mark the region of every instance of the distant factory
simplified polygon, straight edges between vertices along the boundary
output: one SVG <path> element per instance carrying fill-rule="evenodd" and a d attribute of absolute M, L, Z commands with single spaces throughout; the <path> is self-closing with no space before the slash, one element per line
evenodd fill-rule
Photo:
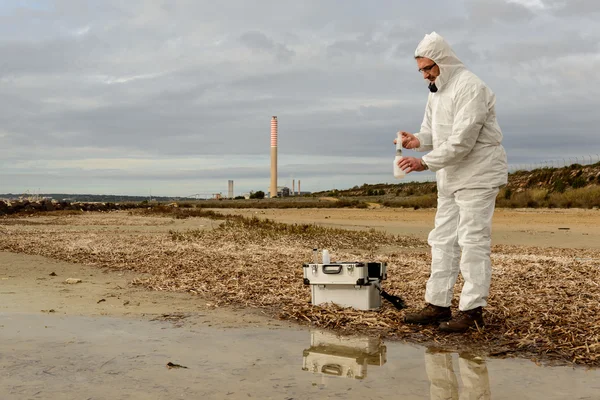
<path fill-rule="evenodd" d="M 270 181 L 269 190 L 264 193 L 266 198 L 299 196 L 312 193 L 310 192 L 301 192 L 301 182 L 299 179 L 296 186 L 296 179 L 292 180 L 291 190 L 288 186 L 278 186 L 278 121 L 277 116 L 272 116 L 270 128 L 270 155 L 271 159 L 270 172 Z M 234 180 L 228 180 L 228 194 L 227 198 L 231 199 L 235 198 L 234 189 Z M 245 198 L 250 198 L 250 193 L 245 193 L 241 196 Z"/>

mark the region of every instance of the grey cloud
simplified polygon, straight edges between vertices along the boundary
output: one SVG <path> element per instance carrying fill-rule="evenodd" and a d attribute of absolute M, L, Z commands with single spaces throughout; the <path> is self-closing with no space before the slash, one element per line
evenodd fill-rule
<path fill-rule="evenodd" d="M 467 65 L 481 61 L 485 56 L 484 54 L 477 50 L 475 41 L 469 40 L 460 42 L 452 46 L 454 51 L 461 61 Z"/>
<path fill-rule="evenodd" d="M 412 53 L 424 34 L 435 30 L 447 38 L 461 59 L 497 93 L 497 110 L 510 159 L 523 160 L 588 150 L 596 135 L 598 101 L 589 93 L 589 78 L 599 51 L 600 30 L 591 19 L 600 2 L 544 1 L 546 8 L 530 8 L 508 1 L 467 1 L 462 3 L 434 0 L 424 3 L 382 0 L 377 7 L 361 0 L 349 0 L 343 4 L 330 0 L 285 1 L 265 0 L 248 7 L 247 2 L 180 1 L 174 2 L 104 1 L 91 8 L 80 2 L 61 0 L 50 3 L 46 9 L 18 11 L 1 18 L 3 37 L 0 46 L 0 166 L 2 185 L 11 182 L 12 187 L 42 182 L 60 189 L 66 178 L 85 187 L 98 179 L 108 186 L 115 172 L 100 170 L 64 170 L 16 172 L 9 166 L 34 159 L 51 161 L 120 157 L 152 159 L 222 156 L 212 171 L 176 171 L 169 168 L 160 173 L 137 174 L 127 168 L 119 172 L 119 187 L 135 188 L 138 177 L 146 186 L 154 179 L 189 185 L 195 176 L 210 182 L 213 172 L 221 179 L 233 173 L 246 181 L 264 180 L 267 166 L 270 116 L 278 115 L 280 123 L 280 166 L 282 173 L 317 177 L 324 184 L 356 186 L 359 174 L 375 181 L 389 178 L 388 164 L 394 150 L 390 142 L 398 129 L 416 131 L 420 126 L 427 94 L 426 84 L 416 71 Z M 382 167 L 360 165 L 338 180 L 329 177 L 344 172 L 328 158 L 343 156 L 355 161 L 382 158 Z M 229 156 L 258 159 L 239 170 L 227 170 Z M 313 163 L 286 165 L 286 160 L 306 156 L 317 157 Z M 590 61 L 585 70 L 575 57 Z"/>
<path fill-rule="evenodd" d="M 277 43 L 265 35 L 264 33 L 255 31 L 245 33 L 240 37 L 240 41 L 247 46 L 254 49 L 263 50 L 267 51 L 275 55 L 276 59 L 288 63 L 295 54 L 295 52 L 282 43 Z"/>
<path fill-rule="evenodd" d="M 234 178 L 238 180 L 250 179 L 258 177 L 267 180 L 270 174 L 270 168 L 267 166 L 258 168 L 237 167 L 233 168 L 211 168 L 180 170 L 158 171 L 140 171 L 123 173 L 120 169 L 97 169 L 92 171 L 73 168 L 50 169 L 45 172 L 45 177 L 59 177 L 63 179 L 75 179 L 84 175 L 87 179 L 95 179 L 125 181 L 133 179 L 137 181 L 170 181 L 174 180 L 185 181 L 211 180 L 216 179 L 224 180 Z M 350 163 L 324 164 L 298 164 L 282 165 L 278 170 L 281 181 L 301 170 L 302 177 L 350 176 L 357 175 L 380 175 L 389 172 L 389 162 L 373 163 Z M 39 176 L 34 173 L 22 171 L 16 173 L 22 178 Z"/>
<path fill-rule="evenodd" d="M 465 0 L 466 10 L 471 22 L 477 25 L 487 25 L 490 21 L 507 22 L 521 22 L 530 20 L 535 17 L 535 13 L 530 9 L 521 4 L 504 0 L 488 0 L 484 1 L 478 0 Z"/>
<path fill-rule="evenodd" d="M 385 42 L 384 40 L 379 40 L 374 37 L 374 32 L 365 32 L 353 39 L 343 40 L 337 41 L 327 47 L 327 52 L 328 56 L 333 57 L 346 54 L 358 54 L 362 56 L 377 55 L 384 52 L 390 48 L 390 44 Z"/>
<path fill-rule="evenodd" d="M 560 16 L 590 16 L 594 14 L 600 13 L 600 2 L 592 0 L 545 0 L 544 4 L 550 8 L 555 15 Z"/>
<path fill-rule="evenodd" d="M 50 74 L 67 71 L 71 71 L 86 63 L 86 61 L 80 57 L 81 53 L 81 49 L 85 44 L 74 40 L 63 38 L 58 39 L 46 40 L 40 42 L 26 41 L 3 41 L 0 45 L 0 76 L 22 75 L 30 73 L 45 74 Z"/>
<path fill-rule="evenodd" d="M 248 32 L 244 34 L 239 38 L 241 42 L 249 47 L 257 49 L 267 50 L 271 50 L 275 48 L 275 43 L 264 34 L 265 33 L 255 31 L 253 32 Z"/>
<path fill-rule="evenodd" d="M 483 57 L 488 59 L 507 63 L 522 62 L 530 62 L 534 60 L 555 60 L 561 57 L 579 54 L 596 54 L 600 48 L 598 42 L 584 37 L 582 33 L 573 30 L 561 31 L 558 35 L 549 34 L 542 37 L 523 37 L 521 42 L 506 43 L 493 49 L 483 50 Z"/>
<path fill-rule="evenodd" d="M 420 31 L 410 27 L 400 26 L 394 29 L 390 34 L 390 39 L 394 45 L 394 56 L 400 59 L 413 59 L 415 50 L 418 44 L 423 38 L 426 33 L 429 33 L 435 29 L 427 30 L 424 29 Z"/>

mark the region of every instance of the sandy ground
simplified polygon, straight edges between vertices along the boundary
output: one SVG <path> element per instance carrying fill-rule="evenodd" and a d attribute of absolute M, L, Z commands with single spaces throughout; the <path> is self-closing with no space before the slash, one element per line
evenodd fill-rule
<path fill-rule="evenodd" d="M 80 216 L 48 213 L 24 218 L 11 218 L 0 220 L 0 235 L 16 232 L 32 235 L 30 241 L 45 236 L 39 245 L 59 237 L 66 242 L 71 256 L 62 255 L 61 259 L 81 259 L 80 254 L 89 253 L 85 263 L 100 266 L 95 268 L 73 263 L 63 263 L 46 258 L 4 253 L 0 256 L 0 311 L 23 312 L 50 312 L 83 315 L 101 315 L 118 316 L 151 314 L 155 317 L 168 314 L 210 312 L 216 305 L 191 294 L 160 290 L 151 292 L 129 284 L 135 278 L 145 278 L 139 274 L 144 268 L 123 268 L 138 269 L 137 273 L 107 271 L 113 262 L 120 262 L 135 243 L 140 255 L 147 254 L 144 243 L 160 244 L 152 239 L 176 231 L 181 232 L 213 228 L 221 222 L 202 218 L 178 219 L 160 216 L 143 216 L 119 212 L 103 214 L 99 213 Z M 568 249 L 600 249 L 600 210 L 512 210 L 498 209 L 495 215 L 493 244 L 519 245 Z M 251 215 L 278 221 L 321 225 L 358 230 L 377 230 L 412 236 L 423 243 L 406 251 L 427 254 L 429 249 L 423 242 L 432 227 L 436 210 L 373 208 L 369 209 L 273 209 L 266 210 L 218 209 L 220 213 Z M 220 310 L 214 316 L 216 320 L 224 319 L 223 324 L 243 325 L 247 321 L 239 315 L 264 316 L 260 323 L 271 323 L 260 311 L 240 309 L 229 316 L 228 311 Z M 35 245 L 26 252 L 30 254 L 43 254 L 50 257 L 61 252 L 59 248 L 37 252 Z M 98 263 L 94 261 L 94 253 L 114 249 Z M 71 285 L 64 283 L 67 278 L 81 278 L 82 283 Z M 150 257 L 158 257 L 166 263 L 179 261 L 164 259 L 157 253 Z M 571 250 L 567 256 L 576 258 L 578 253 Z M 124 240 L 136 242 L 123 247 Z M 138 264 L 140 260 L 133 257 L 130 262 Z M 385 248 L 380 247 L 377 252 L 388 252 Z M 174 315 L 161 318 L 178 318 Z M 395 247 L 389 252 L 398 252 Z"/>
<path fill-rule="evenodd" d="M 226 327 L 271 326 L 291 325 L 272 320 L 257 310 L 228 307 L 218 307 L 192 294 L 162 291 L 151 291 L 140 287 L 129 285 L 133 278 L 144 276 L 138 273 L 104 270 L 79 264 L 53 260 L 45 257 L 5 252 L 0 252 L 0 312 L 43 313 L 58 315 L 130 317 L 151 320 L 162 320 L 181 323 L 184 319 L 209 326 Z M 81 283 L 71 284 L 65 283 L 68 278 L 81 279 Z"/>
<path fill-rule="evenodd" d="M 589 371 L 564 367 L 541 367 L 527 360 L 488 360 L 461 353 L 440 353 L 431 349 L 399 343 L 378 344 L 375 352 L 360 354 L 369 357 L 368 365 L 356 361 L 357 347 L 343 347 L 345 340 L 267 317 L 254 309 L 217 308 L 192 294 L 141 290 L 128 284 L 136 274 L 103 270 L 72 263 L 59 262 L 44 257 L 0 252 L 0 399 L 130 399 L 134 400 L 183 398 L 188 399 L 270 399 L 363 398 L 384 400 L 395 398 L 411 400 L 446 398 L 434 394 L 470 398 L 521 399 L 529 400 L 542 399 L 556 400 L 568 398 L 593 399 L 599 391 L 600 370 Z M 314 369 L 321 364 L 347 367 L 362 378 L 329 376 Z M 353 343 L 362 349 L 365 338 L 352 338 Z M 82 279 L 81 283 L 65 284 L 67 278 Z M 169 362 L 186 368 L 167 368 Z"/>
<path fill-rule="evenodd" d="M 566 209 L 497 209 L 494 216 L 492 240 L 493 244 L 517 245 L 543 247 L 600 249 L 600 210 Z M 434 225 L 435 209 L 414 210 L 410 209 L 372 208 L 374 209 L 271 209 L 266 210 L 250 209 L 215 209 L 215 211 L 225 214 L 237 214 L 267 218 L 286 223 L 316 224 L 347 229 L 374 229 L 402 235 L 411 235 L 425 240 Z"/>
<path fill-rule="evenodd" d="M 0 252 L 0 311 L 27 312 L 52 312 L 79 315 L 140 316 L 148 315 L 161 318 L 178 318 L 160 316 L 172 314 L 204 313 L 217 324 L 240 326 L 246 324 L 268 324 L 274 323 L 259 311 L 229 308 L 215 310 L 214 305 L 190 294 L 146 290 L 129 284 L 133 278 L 141 275 L 130 272 L 117 272 L 89 267 L 83 265 L 57 261 L 38 256 Z M 493 244 L 500 244 L 600 249 L 600 210 L 516 210 L 498 209 L 494 218 Z M 423 210 L 375 208 L 366 210 L 350 209 L 270 209 L 266 210 L 244 209 L 219 209 L 215 211 L 225 214 L 237 214 L 266 218 L 289 223 L 309 223 L 349 229 L 374 229 L 426 239 L 433 223 L 436 210 Z M 89 226 L 63 224 L 64 217 L 42 215 L 2 222 L 32 227 L 57 224 L 54 228 L 76 232 L 81 230 L 110 234 L 114 229 L 124 231 L 135 230 L 138 234 L 211 228 L 220 222 L 197 218 L 179 220 L 158 217 L 114 216 L 108 214 Z M 83 283 L 65 284 L 67 278 L 81 279 Z"/>
<path fill-rule="evenodd" d="M 149 290 L 130 284 L 134 278 L 144 278 L 143 274 L 58 261 L 42 256 L 0 252 L 0 372 L 4 377 L 0 390 L 0 398 L 12 399 L 147 398 L 349 398 L 387 398 L 429 399 L 431 373 L 430 356 L 420 347 L 403 347 L 400 343 L 388 344 L 388 363 L 380 367 L 369 367 L 373 377 L 363 382 L 324 381 L 320 376 L 302 370 L 302 358 L 311 342 L 306 327 L 274 319 L 258 309 L 235 307 L 220 307 L 191 293 Z M 596 210 L 497 210 L 494 221 L 494 244 L 600 249 L 600 212 Z M 531 399 L 594 398 L 600 388 L 597 384 L 600 371 L 564 368 L 540 369 L 527 360 L 489 360 L 490 387 L 494 397 Z M 356 230 L 373 229 L 425 239 L 433 224 L 434 210 L 374 209 L 364 210 L 327 209 L 319 210 L 215 210 L 222 213 L 232 213 L 297 223 L 310 223 Z M 95 232 L 118 239 L 118 231 L 145 235 L 194 229 L 209 229 L 220 222 L 197 218 L 184 220 L 156 217 L 122 217 L 106 213 L 89 225 L 65 223 L 64 218 L 51 215 L 1 221 L 0 233 L 18 224 L 21 229 L 37 229 L 41 225 L 58 232 Z M 180 362 L 191 369 L 169 370 L 164 366 L 167 361 Z M 455 373 L 451 368 L 440 370 L 444 376 Z M 81 283 L 67 284 L 67 278 L 81 279 Z"/>

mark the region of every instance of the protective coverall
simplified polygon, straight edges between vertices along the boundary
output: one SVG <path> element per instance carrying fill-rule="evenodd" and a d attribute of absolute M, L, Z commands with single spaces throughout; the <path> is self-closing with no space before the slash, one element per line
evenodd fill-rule
<path fill-rule="evenodd" d="M 463 353 L 459 354 L 458 361 L 462 383 L 462 387 L 459 392 L 459 386 L 457 377 L 454 369 L 452 353 L 438 351 L 428 349 L 425 353 L 425 363 L 426 371 L 430 384 L 430 400 L 487 400 L 491 399 L 490 381 L 486 361 L 479 357 Z"/>
<path fill-rule="evenodd" d="M 492 216 L 499 187 L 507 183 L 508 172 L 506 154 L 501 143 L 503 136 L 496 119 L 495 106 L 495 96 L 485 83 L 463 65 L 444 38 L 434 32 L 425 36 L 415 50 L 415 57 L 425 57 L 434 61 L 439 67 L 440 73 L 435 82 L 438 91 L 429 93 L 424 119 L 419 132 L 414 135 L 421 141 L 417 151 L 430 151 L 421 158 L 432 171 L 436 172 L 438 199 L 435 226 L 427 238 L 432 252 L 431 274 L 427 283 L 425 298 L 426 302 L 440 307 L 450 307 L 453 294 L 453 288 L 460 271 L 465 281 L 459 303 L 459 310 L 464 311 L 486 306 L 491 277 L 491 262 L 490 257 Z"/>

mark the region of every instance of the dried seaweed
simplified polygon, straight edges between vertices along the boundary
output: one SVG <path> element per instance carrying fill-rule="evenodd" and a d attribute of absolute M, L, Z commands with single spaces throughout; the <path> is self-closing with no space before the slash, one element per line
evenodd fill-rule
<path fill-rule="evenodd" d="M 387 261 L 389 279 L 382 284 L 385 291 L 402 296 L 413 310 L 423 304 L 423 291 L 429 272 L 430 257 L 425 242 L 414 238 L 396 236 L 374 231 L 355 231 L 320 227 L 315 225 L 289 225 L 251 218 L 229 218 L 210 229 L 166 232 L 118 228 L 122 226 L 148 225 L 149 221 L 158 222 L 156 217 L 133 216 L 123 212 L 106 215 L 90 213 L 78 216 L 65 216 L 52 225 L 21 225 L 10 220 L 2 220 L 4 234 L 0 243 L 0 250 L 33 254 L 110 269 L 135 271 L 146 275 L 131 282 L 154 290 L 191 292 L 209 300 L 217 307 L 231 305 L 260 308 L 276 317 L 350 334 L 365 333 L 415 342 L 432 342 L 439 346 L 476 348 L 494 356 L 524 356 L 541 360 L 600 366 L 600 252 L 593 250 L 542 248 L 517 246 L 494 246 L 492 255 L 494 270 L 489 304 L 485 311 L 486 326 L 483 330 L 462 334 L 442 334 L 433 327 L 415 327 L 402 324 L 403 313 L 385 302 L 379 311 L 373 312 L 345 309 L 332 305 L 317 307 L 310 305 L 310 289 L 302 283 L 302 264 L 310 259 L 312 247 L 328 248 L 337 260 Z M 460 277 L 453 302 L 457 305 L 461 282 Z M 107 226 L 103 231 L 84 229 L 95 225 Z M 382 248 L 395 250 L 382 252 Z"/>

